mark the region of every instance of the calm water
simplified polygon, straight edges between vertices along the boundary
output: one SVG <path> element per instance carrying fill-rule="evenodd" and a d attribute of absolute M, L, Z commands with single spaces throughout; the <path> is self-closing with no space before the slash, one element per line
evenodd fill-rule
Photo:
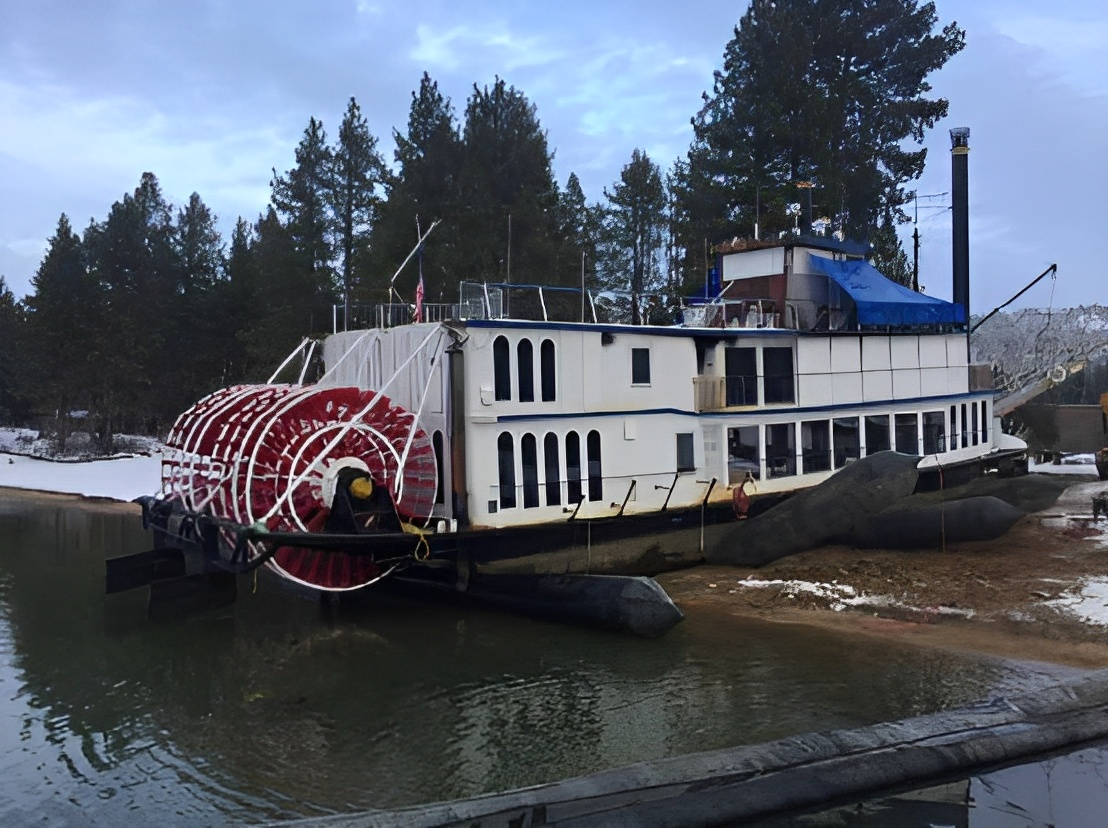
<path fill-rule="evenodd" d="M 103 559 L 150 546 L 137 517 L 87 506 L 0 496 L 0 824 L 113 825 L 132 823 L 135 810 L 163 825 L 238 824 L 409 805 L 534 784 L 637 761 L 924 713 L 1031 686 L 1041 678 L 1033 668 L 791 628 L 691 617 L 658 642 L 565 627 L 470 608 L 386 599 L 361 609 L 339 608 L 331 618 L 263 573 L 255 586 L 243 581 L 236 606 L 170 623 L 146 623 L 144 593 L 103 596 Z"/>

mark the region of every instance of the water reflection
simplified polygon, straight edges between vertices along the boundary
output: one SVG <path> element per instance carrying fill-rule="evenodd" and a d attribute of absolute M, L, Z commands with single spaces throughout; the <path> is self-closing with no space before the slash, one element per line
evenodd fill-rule
<path fill-rule="evenodd" d="M 1108 744 L 1098 744 L 1063 755 L 1019 765 L 969 779 L 886 798 L 866 801 L 813 814 L 794 814 L 758 821 L 748 828 L 935 828 L 942 825 L 951 828 L 1103 828 L 1108 818 Z"/>
<path fill-rule="evenodd" d="M 331 615 L 267 577 L 242 585 L 236 606 L 169 623 L 146 623 L 142 594 L 103 595 L 103 558 L 142 550 L 150 544 L 136 516 L 69 503 L 0 499 L 0 756 L 0 823 L 86 823 L 91 812 L 106 824 L 128 821 L 134 808 L 152 809 L 162 824 L 231 823 L 400 806 L 540 783 L 626 763 L 911 715 L 959 705 L 1030 680 L 1019 668 L 874 641 L 860 642 L 798 629 L 695 615 L 657 642 L 557 626 L 496 613 L 378 596 L 363 606 L 340 606 Z"/>

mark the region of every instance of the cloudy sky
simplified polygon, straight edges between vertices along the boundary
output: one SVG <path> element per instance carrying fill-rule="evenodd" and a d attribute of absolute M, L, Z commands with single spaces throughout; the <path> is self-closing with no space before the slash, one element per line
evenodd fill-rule
<path fill-rule="evenodd" d="M 599 200 L 638 146 L 665 169 L 689 148 L 690 124 L 746 1 L 700 0 L 679 10 L 675 2 L 441 2 L 401 3 L 388 0 L 193 0 L 173 3 L 148 0 L 17 0 L 0 4 L 0 272 L 17 296 L 25 295 L 61 212 L 80 230 L 138 184 L 144 170 L 156 173 L 170 202 L 181 206 L 195 190 L 218 215 L 226 236 L 238 215 L 254 220 L 268 202 L 271 168 L 286 171 L 309 116 L 320 118 L 333 138 L 349 97 L 356 97 L 387 158 L 392 158 L 392 129 L 405 128 L 412 91 L 427 70 L 460 112 L 475 82 L 483 87 L 499 75 L 533 101 L 548 138 L 559 183 L 576 171 L 590 201 Z M 967 30 L 967 48 L 932 78 L 936 93 L 950 99 L 950 115 L 927 137 L 928 167 L 916 190 L 926 195 L 950 192 L 949 127 L 970 126 L 971 303 L 977 312 L 999 305 L 1051 264 L 1060 265 L 1056 284 L 1045 280 L 1012 307 L 1108 303 L 1108 273 L 1101 248 L 1108 217 L 1108 4 L 1102 0 L 937 0 L 941 24 L 955 20 Z M 945 196 L 920 199 L 921 281 L 931 295 L 950 298 L 950 200 Z"/>

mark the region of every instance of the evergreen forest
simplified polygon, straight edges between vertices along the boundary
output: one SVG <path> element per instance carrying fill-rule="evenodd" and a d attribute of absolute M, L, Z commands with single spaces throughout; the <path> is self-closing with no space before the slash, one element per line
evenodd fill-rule
<path fill-rule="evenodd" d="M 948 101 L 931 96 L 927 78 L 964 46 L 965 32 L 954 23 L 940 26 L 933 3 L 914 0 L 752 0 L 733 32 L 699 110 L 689 113 L 693 135 L 687 154 L 664 167 L 637 148 L 599 196 L 589 199 L 572 171 L 561 185 L 555 178 L 551 146 L 534 101 L 500 77 L 473 88 L 460 111 L 427 73 L 411 94 L 408 123 L 392 131 L 390 153 L 372 132 L 354 96 L 336 128 L 309 116 L 290 170 L 272 170 L 269 202 L 260 216 L 238 218 L 228 239 L 220 233 L 216 214 L 197 192 L 184 204 L 169 203 L 153 170 L 82 229 L 61 213 L 26 297 L 17 298 L 0 275 L 0 424 L 31 425 L 55 436 L 63 449 L 67 433 L 77 428 L 92 432 L 102 451 L 111 451 L 114 433 L 164 435 L 178 414 L 204 395 L 227 384 L 264 381 L 303 338 L 374 324 L 374 307 L 385 302 L 413 303 L 420 278 L 425 306 L 456 303 L 461 281 L 581 287 L 601 297 L 596 310 L 606 320 L 637 322 L 671 319 L 680 296 L 700 291 L 718 245 L 732 239 L 793 233 L 820 217 L 832 233 L 869 242 L 878 268 L 907 284 L 911 274 L 896 234 L 925 161 L 924 134 L 947 114 Z M 546 301 L 551 317 L 576 318 L 581 297 L 566 292 Z M 512 315 L 540 313 L 535 291 L 510 291 Z"/>

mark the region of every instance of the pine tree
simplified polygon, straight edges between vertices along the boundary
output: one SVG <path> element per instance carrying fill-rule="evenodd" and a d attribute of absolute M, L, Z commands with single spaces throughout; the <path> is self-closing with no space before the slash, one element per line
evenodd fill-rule
<path fill-rule="evenodd" d="M 635 149 L 628 164 L 623 167 L 620 180 L 615 183 L 611 192 L 605 190 L 608 206 L 605 214 L 603 256 L 603 281 L 611 288 L 625 290 L 629 293 L 629 316 L 632 324 L 642 324 L 645 294 L 663 287 L 665 270 L 663 266 L 664 236 L 666 225 L 666 195 L 660 171 L 643 151 Z"/>
<path fill-rule="evenodd" d="M 164 395 L 160 400 L 162 416 L 168 418 L 183 410 L 221 384 L 226 351 L 234 340 L 220 312 L 223 293 L 219 288 L 224 279 L 224 255 L 222 239 L 216 225 L 217 219 L 198 194 L 192 193 L 187 207 L 178 210 L 173 236 L 178 287 L 166 317 L 167 328 L 172 332 L 177 357 L 163 364 L 164 375 L 157 379 Z"/>
<path fill-rule="evenodd" d="M 251 297 L 251 311 L 239 330 L 239 338 L 245 351 L 245 357 L 251 376 L 264 380 L 305 337 L 330 328 L 332 311 L 329 305 L 320 305 L 315 286 L 304 278 L 296 240 L 286 225 L 281 222 L 274 208 L 270 208 L 255 224 L 247 262 L 238 263 L 232 278 L 244 283 Z"/>
<path fill-rule="evenodd" d="M 334 270 L 332 266 L 334 250 L 333 234 L 334 220 L 330 205 L 331 198 L 333 161 L 323 124 L 312 117 L 295 152 L 296 166 L 281 177 L 274 173 L 271 183 L 271 203 L 287 229 L 292 243 L 297 268 L 305 284 L 316 297 L 312 304 L 322 306 L 333 301 L 335 290 Z"/>
<path fill-rule="evenodd" d="M 363 298 L 384 301 L 388 295 L 388 280 L 416 243 L 419 230 L 426 231 L 435 220 L 441 221 L 424 245 L 423 264 L 426 296 L 433 302 L 450 302 L 457 294 L 459 276 L 455 266 L 460 242 L 458 217 L 462 209 L 458 186 L 463 157 L 463 147 L 451 102 L 440 93 L 437 83 L 424 72 L 418 92 L 413 92 L 406 135 L 394 130 L 396 174 L 388 183 L 388 196 L 373 234 L 374 248 L 372 259 L 379 278 Z M 417 278 L 410 264 L 407 272 L 398 276 L 396 285 L 402 296 L 413 296 Z"/>
<path fill-rule="evenodd" d="M 64 451 L 72 425 L 69 416 L 72 410 L 90 408 L 96 380 L 101 368 L 95 332 L 103 297 L 94 279 L 89 273 L 84 245 L 72 228 L 66 215 L 62 214 L 43 260 L 32 280 L 33 293 L 27 299 L 27 340 L 34 345 L 26 351 L 28 374 L 33 379 L 27 387 L 37 407 L 47 418 L 48 428 L 55 432 L 60 451 Z"/>
<path fill-rule="evenodd" d="M 902 185 L 920 176 L 927 150 L 909 150 L 905 142 L 922 143 L 924 132 L 947 114 L 947 100 L 924 97 L 931 90 L 926 78 L 964 47 L 964 32 L 952 23 L 935 33 L 937 18 L 934 3 L 913 0 L 885 3 L 856 0 L 753 0 L 725 50 L 723 68 L 716 72 L 713 93 L 693 120 L 694 138 L 677 192 L 680 240 L 688 255 L 710 237 L 713 242 L 733 236 L 751 236 L 757 220 L 763 235 L 789 228 L 783 205 L 801 200 L 797 184 L 810 184 L 814 211 L 832 216 L 835 227 L 860 238 L 879 226 L 892 225 L 905 218 L 902 207 L 908 196 Z"/>
<path fill-rule="evenodd" d="M 101 450 L 111 452 L 116 429 L 149 432 L 165 428 L 176 412 L 169 407 L 172 364 L 183 356 L 170 346 L 173 330 L 169 323 L 181 281 L 170 208 L 153 173 L 146 172 L 135 192 L 114 203 L 105 222 L 91 224 L 83 238 L 91 272 L 98 281 L 104 300 L 96 310 L 94 351 L 98 363 L 97 384 L 92 403 L 97 415 Z"/>
<path fill-rule="evenodd" d="M 552 157 L 534 107 L 522 93 L 498 77 L 491 88 L 475 88 L 467 104 L 463 134 L 465 154 L 460 183 L 462 206 L 457 222 L 459 228 L 458 275 L 463 278 L 516 282 L 548 281 L 577 284 L 577 274 L 550 273 L 557 222 L 558 194 L 552 171 Z M 537 297 L 522 298 L 517 312 L 537 312 Z"/>
<path fill-rule="evenodd" d="M 28 346 L 26 314 L 26 309 L 9 288 L 4 277 L 0 274 L 0 424 L 5 425 L 25 424 L 32 411 L 28 392 L 37 386 L 34 378 L 28 371 L 31 350 Z"/>
<path fill-rule="evenodd" d="M 377 218 L 382 198 L 380 192 L 385 180 L 385 164 L 377 150 L 377 139 L 369 133 L 367 124 L 355 99 L 351 97 L 339 133 L 338 143 L 331 152 L 331 207 L 334 217 L 341 261 L 340 283 L 342 287 L 344 328 L 349 328 L 351 295 L 358 281 L 356 270 L 357 252 L 369 245 L 370 231 Z"/>

